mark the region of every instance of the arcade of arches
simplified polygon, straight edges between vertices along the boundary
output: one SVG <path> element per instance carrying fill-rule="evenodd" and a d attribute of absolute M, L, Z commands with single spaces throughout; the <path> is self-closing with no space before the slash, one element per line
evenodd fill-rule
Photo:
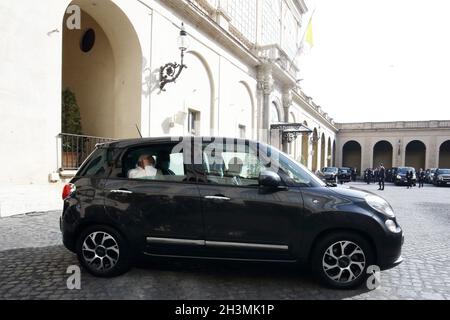
<path fill-rule="evenodd" d="M 338 124 L 337 143 L 337 156 L 336 164 L 340 166 L 357 167 L 359 174 L 367 168 L 374 168 L 382 164 L 387 168 L 406 166 L 413 167 L 417 170 L 435 168 L 450 168 L 450 121 L 412 121 L 407 122 L 365 123 Z"/>

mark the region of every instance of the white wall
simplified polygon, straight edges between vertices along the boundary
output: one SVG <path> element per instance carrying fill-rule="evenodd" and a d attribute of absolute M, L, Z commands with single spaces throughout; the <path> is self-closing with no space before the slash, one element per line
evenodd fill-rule
<path fill-rule="evenodd" d="M 1 146 L 0 167 L 4 168 L 0 175 L 0 183 L 43 183 L 48 181 L 48 173 L 57 169 L 56 146 L 56 136 L 60 131 L 61 119 L 61 63 L 62 49 L 61 42 L 62 36 L 61 27 L 64 11 L 70 1 L 62 0 L 46 0 L 44 6 L 42 1 L 26 0 L 19 1 L 0 1 L 0 19 L 2 26 L 0 30 L 0 38 L 3 44 L 0 54 L 0 127 Z"/>

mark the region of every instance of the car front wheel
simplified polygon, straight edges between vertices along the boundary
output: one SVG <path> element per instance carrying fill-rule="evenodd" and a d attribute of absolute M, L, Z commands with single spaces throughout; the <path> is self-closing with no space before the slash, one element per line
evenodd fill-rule
<path fill-rule="evenodd" d="M 360 235 L 348 232 L 341 232 L 326 236 L 318 242 L 314 249 L 311 261 L 312 269 L 319 281 L 331 287 L 341 289 L 350 289 L 360 286 L 367 278 L 367 268 L 374 263 L 374 256 L 371 245 Z"/>
<path fill-rule="evenodd" d="M 78 259 L 83 267 L 90 273 L 99 277 L 112 277 L 120 275 L 129 270 L 131 266 L 131 261 L 130 252 L 127 242 L 123 236 L 113 228 L 106 226 L 91 226 L 82 231 L 78 239 L 76 248 Z"/>

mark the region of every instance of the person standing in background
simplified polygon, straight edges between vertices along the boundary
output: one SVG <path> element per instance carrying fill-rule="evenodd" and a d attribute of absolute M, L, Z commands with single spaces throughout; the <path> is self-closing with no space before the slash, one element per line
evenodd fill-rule
<path fill-rule="evenodd" d="M 406 175 L 407 181 L 407 189 L 413 188 L 412 187 L 412 182 L 413 174 L 411 170 L 409 171 L 408 171 Z"/>
<path fill-rule="evenodd" d="M 420 167 L 420 170 L 418 174 L 419 186 L 419 188 L 423 188 L 424 186 L 425 176 L 425 172 L 422 167 L 421 169 Z"/>
<path fill-rule="evenodd" d="M 382 165 L 384 164 L 380 164 L 380 166 L 378 170 L 378 174 L 379 188 L 378 190 L 380 190 L 384 191 L 385 185 L 386 171 L 384 166 Z"/>

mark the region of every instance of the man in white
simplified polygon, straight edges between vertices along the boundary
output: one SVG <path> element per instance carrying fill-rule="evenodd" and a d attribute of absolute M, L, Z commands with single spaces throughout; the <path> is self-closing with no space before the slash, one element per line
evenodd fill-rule
<path fill-rule="evenodd" d="M 153 157 L 149 155 L 141 155 L 138 160 L 138 162 L 136 168 L 134 169 L 129 170 L 128 174 L 128 178 L 133 179 L 142 179 L 155 177 L 157 174 L 157 169 L 153 166 L 155 166 L 155 161 Z"/>

